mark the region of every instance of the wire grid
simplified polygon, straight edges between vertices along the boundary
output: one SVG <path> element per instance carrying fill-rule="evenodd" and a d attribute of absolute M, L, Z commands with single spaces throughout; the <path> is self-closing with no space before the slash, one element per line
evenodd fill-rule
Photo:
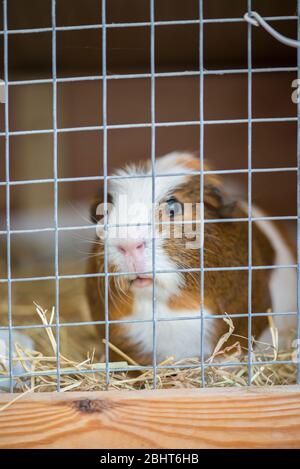
<path fill-rule="evenodd" d="M 248 22 L 247 31 L 247 51 L 248 73 L 248 140 L 248 212 L 248 288 L 248 384 L 250 385 L 252 381 L 252 315 L 251 317 L 252 309 L 252 174 L 250 170 L 252 167 L 252 27 Z M 252 0 L 247 0 L 248 15 L 250 14 L 252 5 Z"/>
<path fill-rule="evenodd" d="M 237 362 L 215 363 L 204 363 L 203 347 L 205 326 L 204 309 L 204 273 L 211 271 L 248 271 L 248 292 L 252 290 L 252 270 L 265 269 L 292 268 L 297 269 L 297 311 L 267 313 L 270 316 L 297 316 L 297 338 L 300 339 L 300 182 L 300 103 L 297 108 L 297 117 L 252 118 L 252 75 L 257 73 L 288 72 L 297 72 L 300 79 L 300 51 L 297 52 L 297 67 L 280 67 L 252 68 L 252 25 L 248 24 L 247 49 L 248 67 L 244 69 L 204 70 L 203 37 L 204 25 L 208 23 L 231 23 L 244 22 L 243 18 L 203 18 L 203 0 L 199 0 L 199 20 L 155 21 L 155 0 L 149 0 L 150 14 L 150 22 L 106 24 L 106 0 L 102 0 L 102 24 L 61 27 L 56 25 L 56 0 L 51 0 L 51 12 L 52 24 L 51 28 L 37 28 L 13 30 L 8 30 L 7 11 L 7 0 L 3 0 L 3 29 L 0 33 L 4 38 L 5 119 L 5 131 L 0 133 L 5 139 L 6 181 L 0 183 L 6 190 L 6 229 L 0 232 L 7 239 L 7 278 L 0 279 L 0 283 L 6 283 L 8 294 L 8 327 L 2 326 L 0 330 L 8 330 L 9 346 L 9 371 L 10 391 L 14 391 L 14 378 L 47 375 L 57 375 L 57 391 L 61 391 L 60 378 L 62 374 L 78 374 L 78 370 L 64 371 L 60 369 L 60 328 L 65 327 L 72 327 L 84 325 L 105 325 L 106 349 L 106 384 L 109 385 L 110 368 L 109 363 L 109 325 L 114 324 L 151 323 L 153 327 L 153 360 L 152 365 L 140 367 L 131 367 L 132 370 L 153 370 L 153 384 L 156 388 L 156 374 L 158 369 L 179 368 L 194 368 L 200 365 L 156 365 L 156 347 L 157 323 L 161 321 L 183 321 L 199 319 L 201 379 L 202 386 L 205 386 L 204 370 L 210 366 L 234 366 Z M 244 267 L 204 267 L 204 258 L 203 249 L 200 250 L 200 269 L 176 269 L 176 272 L 200 272 L 200 282 L 201 302 L 198 316 L 165 318 L 156 317 L 155 277 L 157 273 L 167 273 L 175 270 L 156 270 L 155 259 L 155 236 L 152 236 L 152 270 L 138 273 L 154 275 L 152 299 L 153 316 L 151 320 L 109 320 L 108 301 L 108 284 L 110 276 L 136 274 L 136 272 L 126 272 L 112 273 L 108 272 L 108 242 L 106 236 L 104 246 L 104 271 L 96 274 L 61 275 L 59 271 L 59 232 L 71 230 L 83 230 L 96 229 L 90 225 L 61 227 L 58 222 L 58 193 L 60 184 L 66 182 L 104 180 L 104 202 L 107 202 L 107 184 L 110 179 L 120 178 L 152 177 L 152 201 L 155 200 L 155 178 L 172 176 L 173 174 L 157 174 L 155 166 L 155 141 L 156 128 L 171 126 L 199 126 L 200 158 L 200 171 L 191 173 L 199 176 L 201 189 L 200 202 L 204 201 L 204 175 L 209 174 L 248 174 L 248 216 L 242 218 L 199 220 L 203 225 L 207 223 L 242 222 L 248 223 L 248 265 Z M 102 35 L 102 75 L 60 78 L 56 74 L 56 31 L 81 30 L 99 29 Z M 107 171 L 107 131 L 113 129 L 139 128 L 146 127 L 151 128 L 151 158 L 152 174 L 135 176 L 108 176 Z M 57 134 L 63 132 L 95 131 L 103 130 L 103 176 L 67 178 L 58 178 Z M 150 47 L 151 73 L 107 75 L 106 62 L 106 36 L 108 28 L 128 28 L 141 26 L 150 28 L 151 38 Z M 199 71 L 156 73 L 155 68 L 155 27 L 194 24 L 199 25 Z M 278 168 L 252 168 L 252 124 L 258 122 L 297 122 L 297 166 Z M 102 82 L 102 125 L 68 128 L 57 128 L 57 83 L 86 81 L 97 80 Z M 10 35 L 52 32 L 52 79 L 9 81 L 8 70 L 8 43 Z M 257 266 L 252 265 L 252 222 L 264 220 L 297 220 L 297 241 L 298 251 L 297 264 Z M 199 121 L 156 122 L 155 113 L 155 78 L 176 76 L 199 76 L 200 96 Z M 245 123 L 248 127 L 248 169 L 222 170 L 204 170 L 204 133 L 206 125 L 226 124 L 231 125 Z M 107 124 L 107 80 L 137 79 L 140 78 L 151 78 L 151 123 L 111 125 Z M 297 176 L 297 216 L 257 217 L 252 216 L 252 174 L 271 172 L 295 172 Z M 67 279 L 87 278 L 90 277 L 105 277 L 105 321 L 60 322 L 59 297 L 60 280 Z M 248 116 L 244 119 L 232 119 L 206 120 L 204 114 L 204 76 L 209 75 L 238 74 L 245 73 L 248 79 Z M 11 135 L 53 134 L 53 178 L 16 181 L 10 181 L 10 169 L 9 139 Z M 52 118 L 52 129 L 9 131 L 9 87 L 42 84 L 47 83 L 53 85 Z M 18 185 L 41 184 L 54 183 L 54 227 L 12 230 L 10 220 L 10 187 Z M 12 278 L 11 266 L 11 236 L 18 234 L 54 232 L 55 240 L 55 275 L 39 277 Z M 56 322 L 50 325 L 39 324 L 33 325 L 13 325 L 12 314 L 12 284 L 16 282 L 28 282 L 54 279 L 56 287 Z M 55 327 L 57 344 L 56 370 L 44 372 L 30 372 L 14 374 L 12 365 L 13 351 L 12 331 Z M 251 353 L 252 317 L 266 316 L 266 312 L 252 313 L 251 294 L 248 294 L 248 311 L 228 316 L 248 318 L 248 379 L 251 384 L 253 366 L 268 364 L 268 361 L 253 361 Z M 268 21 L 298 21 L 298 39 L 300 39 L 300 0 L 297 0 L 298 16 L 275 16 L 263 17 Z M 300 362 L 297 364 L 297 383 L 300 384 Z M 250 15 L 253 0 L 247 0 L 247 10 Z M 290 360 L 272 361 L 272 363 L 293 364 Z M 220 319 L 226 315 L 210 315 L 208 319 Z M 156 224 L 153 211 L 151 224 L 153 232 Z M 95 373 L 95 370 L 83 370 L 79 373 Z M 111 225 L 105 224 L 105 232 L 110 226 L 119 227 L 123 225 Z M 114 367 L 114 371 L 125 371 Z"/>
<path fill-rule="evenodd" d="M 298 166 L 297 179 L 297 213 L 298 217 L 297 224 L 297 314 L 297 341 L 299 345 L 300 333 L 300 104 L 298 101 L 297 112 L 298 117 L 297 130 L 297 162 Z M 297 0 L 297 4 L 298 22 L 297 32 L 298 40 L 300 40 L 300 0 Z M 298 79 L 300 79 L 300 50 L 298 47 L 297 51 Z M 297 384 L 300 384 L 300 363 L 298 360 L 297 373 Z"/>

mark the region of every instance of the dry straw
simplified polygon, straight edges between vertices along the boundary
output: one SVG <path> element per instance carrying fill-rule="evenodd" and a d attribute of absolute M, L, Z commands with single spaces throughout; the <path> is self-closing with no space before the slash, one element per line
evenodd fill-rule
<path fill-rule="evenodd" d="M 211 387 L 247 386 L 247 351 L 241 347 L 238 335 L 233 346 L 225 346 L 230 336 L 234 336 L 234 324 L 229 316 L 223 319 L 228 326 L 228 330 L 219 340 L 212 355 L 206 361 L 210 366 L 205 369 L 205 385 Z M 15 377 L 16 391 L 22 393 L 51 391 L 55 389 L 57 380 L 56 371 L 56 356 L 57 346 L 53 327 L 44 327 L 41 340 L 51 346 L 52 353 L 45 354 L 39 351 L 27 350 L 15 341 L 14 345 L 15 353 L 14 364 L 20 363 L 25 373 L 35 373 L 29 378 Z M 85 360 L 79 361 L 68 358 L 66 353 L 60 355 L 61 377 L 61 388 L 62 392 L 73 391 L 94 391 L 106 389 L 105 364 L 100 362 L 96 362 L 94 350 L 88 351 L 88 341 L 81 341 L 85 356 Z M 252 384 L 257 386 L 295 384 L 295 364 L 278 364 L 273 361 L 291 361 L 293 352 L 278 352 L 278 332 L 269 316 L 270 329 L 273 345 L 269 346 L 260 344 L 262 351 L 253 353 L 253 362 L 268 361 L 268 364 L 254 365 Z M 110 383 L 109 388 L 120 390 L 153 389 L 153 370 L 142 371 L 133 373 L 130 369 L 138 364 L 113 344 L 109 343 L 109 347 L 120 356 L 120 362 L 110 363 Z M 197 388 L 201 386 L 201 371 L 198 358 L 176 361 L 171 357 L 158 365 L 183 365 L 185 368 L 166 368 L 157 370 L 157 385 L 158 389 L 167 388 Z M 55 316 L 55 308 L 48 314 L 46 310 L 35 304 L 36 311 L 42 323 L 46 326 L 53 324 Z M 0 356 L 0 388 L 1 386 L 1 376 L 8 373 L 4 358 Z M 69 351 L 78 344 L 78 339 L 74 332 L 72 341 L 69 340 Z M 235 366 L 225 366 L 225 361 L 236 362 Z M 113 371 L 114 368 L 127 368 L 127 371 Z M 253 349 L 258 344 L 253 341 Z M 216 362 L 220 366 L 213 366 Z"/>

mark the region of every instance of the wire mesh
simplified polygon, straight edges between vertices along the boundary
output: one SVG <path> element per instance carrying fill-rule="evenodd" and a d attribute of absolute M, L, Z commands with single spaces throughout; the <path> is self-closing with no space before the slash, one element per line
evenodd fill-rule
<path fill-rule="evenodd" d="M 270 312 L 267 316 L 298 316 L 297 338 L 300 342 L 300 176 L 300 104 L 296 117 L 268 117 L 254 118 L 252 114 L 252 80 L 253 74 L 278 72 L 282 73 L 295 72 L 300 73 L 300 52 L 298 48 L 297 67 L 272 67 L 256 68 L 252 66 L 252 24 L 247 24 L 247 67 L 238 69 L 208 70 L 204 69 L 204 24 L 240 23 L 246 21 L 242 18 L 215 18 L 207 19 L 203 17 L 203 0 L 199 0 L 199 18 L 195 20 L 155 21 L 155 0 L 149 0 L 150 21 L 133 23 L 106 23 L 106 0 L 102 0 L 102 24 L 61 27 L 56 25 L 56 0 L 51 0 L 52 27 L 8 30 L 7 0 L 3 0 L 3 29 L 0 33 L 4 38 L 5 131 L 0 133 L 0 137 L 5 137 L 5 154 L 6 168 L 5 181 L 0 183 L 6 190 L 6 229 L 0 232 L 6 239 L 7 277 L 0 279 L 0 284 L 7 284 L 8 300 L 8 326 L 1 326 L 0 330 L 8 331 L 9 344 L 8 351 L 10 391 L 14 391 L 14 377 L 42 376 L 43 372 L 13 373 L 13 330 L 55 328 L 57 345 L 56 362 L 56 371 L 47 371 L 47 375 L 57 375 L 57 391 L 61 390 L 60 379 L 63 374 L 77 374 L 78 370 L 63 371 L 60 367 L 60 334 L 61 328 L 85 325 L 105 325 L 105 370 L 107 388 L 110 383 L 109 341 L 111 324 L 131 324 L 138 322 L 153 325 L 153 350 L 151 366 L 131 367 L 132 370 L 153 370 L 153 387 L 157 386 L 157 369 L 193 367 L 193 365 L 157 365 L 157 324 L 162 321 L 178 321 L 199 320 L 201 385 L 205 386 L 205 370 L 210 367 L 227 366 L 234 366 L 237 362 L 215 363 L 205 363 L 203 350 L 206 322 L 204 313 L 205 293 L 204 277 L 206 272 L 221 271 L 248 271 L 248 311 L 243 311 L 233 316 L 248 318 L 248 384 L 252 383 L 252 370 L 255 365 L 264 365 L 264 361 L 255 362 L 251 354 L 252 317 L 266 316 L 266 312 L 252 312 L 252 274 L 254 270 L 290 268 L 297 269 L 297 311 L 281 312 Z M 58 196 L 60 185 L 65 182 L 88 181 L 104 181 L 104 203 L 107 203 L 107 185 L 109 180 L 127 178 L 151 178 L 152 186 L 152 202 L 155 202 L 155 185 L 157 178 L 171 176 L 175 174 L 160 174 L 156 172 L 156 128 L 178 126 L 199 126 L 200 171 L 187 173 L 200 176 L 200 203 L 204 203 L 204 176 L 210 174 L 246 174 L 248 179 L 248 215 L 242 218 L 199 220 L 202 224 L 213 223 L 248 222 L 248 266 L 204 267 L 204 250 L 200 249 L 200 267 L 196 269 L 176 269 L 176 272 L 200 272 L 200 304 L 199 315 L 169 318 L 156 316 L 156 275 L 175 271 L 156 269 L 156 259 L 155 236 L 152 236 L 152 269 L 138 274 L 151 274 L 153 278 L 152 301 L 152 320 L 109 320 L 109 294 L 108 287 L 110 277 L 135 274 L 137 272 L 108 272 L 108 241 L 106 235 L 104 246 L 104 273 L 63 275 L 59 270 L 59 236 L 61 232 L 72 230 L 86 230 L 95 229 L 94 225 L 74 226 L 59 226 L 58 211 Z M 97 29 L 102 38 L 102 74 L 73 77 L 57 77 L 56 32 L 61 31 L 86 30 Z M 91 131 L 103 131 L 103 176 L 62 178 L 58 177 L 57 141 L 59 133 Z M 107 159 L 108 151 L 107 133 L 110 129 L 150 128 L 151 132 L 151 166 L 152 170 L 150 175 L 108 175 Z M 174 72 L 155 72 L 155 33 L 157 27 L 196 24 L 199 28 L 199 70 Z M 252 168 L 252 127 L 254 123 L 273 123 L 297 122 L 297 167 Z M 102 125 L 96 125 L 64 128 L 57 125 L 57 83 L 99 81 L 102 85 Z M 297 263 L 281 265 L 252 265 L 252 223 L 264 220 L 297 221 L 297 232 L 298 254 Z M 40 33 L 52 33 L 52 77 L 48 79 L 9 80 L 8 65 L 9 61 L 8 48 L 9 39 L 12 35 Z M 206 126 L 221 124 L 246 124 L 248 128 L 248 160 L 246 169 L 220 170 L 204 170 L 204 135 Z M 107 74 L 107 30 L 115 28 L 132 28 L 141 27 L 150 27 L 150 73 Z M 104 276 L 105 288 L 105 320 L 61 323 L 59 297 L 60 281 L 66 279 L 88 278 Z M 255 217 L 252 212 L 252 175 L 258 173 L 292 172 L 297 175 L 297 216 L 275 216 Z M 151 79 L 151 121 L 135 124 L 109 124 L 107 118 L 107 81 L 112 80 L 131 80 L 145 78 Z M 190 121 L 157 122 L 155 108 L 155 87 L 157 78 L 199 76 L 199 119 Z M 52 128 L 11 131 L 9 127 L 9 87 L 36 85 L 34 84 L 51 84 L 53 89 L 52 100 Z M 10 180 L 10 138 L 16 135 L 51 134 L 53 139 L 53 177 L 45 179 Z M 208 75 L 224 75 L 247 74 L 247 88 L 248 114 L 246 118 L 232 119 L 205 119 L 204 110 L 204 77 Z M 11 221 L 10 191 L 12 186 L 17 186 L 50 183 L 54 186 L 54 227 L 27 229 L 11 229 Z M 11 267 L 11 237 L 19 234 L 54 232 L 54 255 L 55 275 L 13 278 Z M 12 315 L 12 283 L 37 282 L 44 280 L 55 280 L 55 304 L 56 318 L 54 324 L 14 325 Z M 298 14 L 293 16 L 268 16 L 263 18 L 269 22 L 298 21 L 298 39 L 300 39 L 300 1 L 298 0 Z M 247 0 L 247 11 L 250 16 L 252 9 L 252 0 Z M 230 315 L 211 315 L 209 319 L 231 317 Z M 153 210 L 151 225 L 153 232 L 155 228 L 155 215 Z M 274 360 L 273 364 L 280 363 L 293 364 L 291 360 L 281 361 Z M 297 384 L 300 384 L 300 363 L 298 362 Z M 106 223 L 104 227 L 105 232 L 112 226 L 119 226 Z M 95 372 L 92 370 L 85 370 L 80 373 Z"/>

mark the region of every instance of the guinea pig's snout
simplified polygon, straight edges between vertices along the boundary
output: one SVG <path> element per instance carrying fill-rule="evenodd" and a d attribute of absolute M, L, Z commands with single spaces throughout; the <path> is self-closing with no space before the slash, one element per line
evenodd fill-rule
<path fill-rule="evenodd" d="M 121 264 L 119 260 L 119 268 L 122 270 L 126 270 L 132 272 L 142 272 L 146 270 L 146 245 L 144 239 L 128 239 L 126 240 L 121 240 L 117 243 L 116 248 L 118 252 L 121 257 Z"/>
<path fill-rule="evenodd" d="M 142 256 L 144 252 L 145 248 L 145 242 L 140 240 L 135 240 L 133 241 L 128 241 L 120 243 L 117 246 L 118 251 L 125 256 L 130 256 L 134 258 L 137 257 L 135 258 Z"/>

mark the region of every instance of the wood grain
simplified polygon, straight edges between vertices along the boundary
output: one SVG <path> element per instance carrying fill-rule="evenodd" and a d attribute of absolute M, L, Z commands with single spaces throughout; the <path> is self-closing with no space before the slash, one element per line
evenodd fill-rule
<path fill-rule="evenodd" d="M 273 388 L 230 388 L 224 389 L 141 391 L 124 392 L 118 391 L 61 394 L 57 393 L 49 393 L 24 396 L 3 410 L 4 405 L 12 400 L 16 395 L 4 394 L 0 395 L 0 448 L 300 448 L 300 386 L 285 386 Z"/>

